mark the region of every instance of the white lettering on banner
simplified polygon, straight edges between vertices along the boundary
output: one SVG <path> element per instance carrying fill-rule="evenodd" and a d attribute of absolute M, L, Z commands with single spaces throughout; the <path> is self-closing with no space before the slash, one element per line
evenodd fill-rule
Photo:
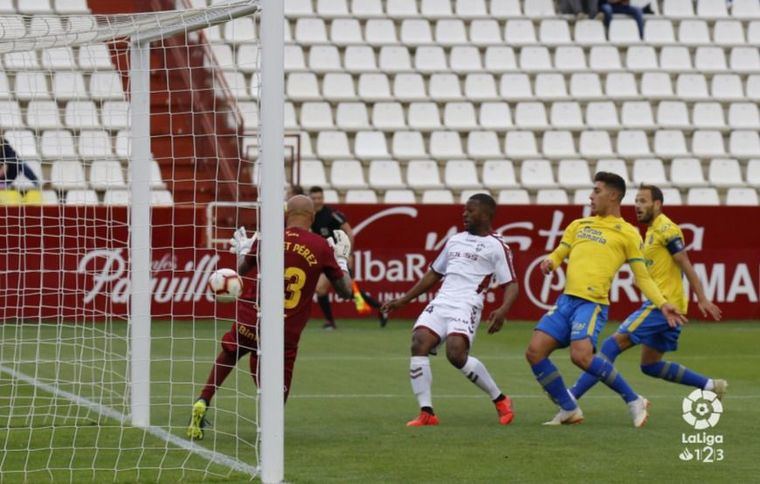
<path fill-rule="evenodd" d="M 547 238 L 544 248 L 548 251 L 552 251 L 558 245 L 564 230 L 561 229 L 564 216 L 563 212 L 555 210 L 553 214 L 551 226 L 549 230 L 544 230 L 542 229 L 538 231 L 539 236 Z"/>
<path fill-rule="evenodd" d="M 704 238 L 704 234 L 705 230 L 704 227 L 700 227 L 690 223 L 678 224 L 684 234 L 685 240 L 688 241 L 687 232 L 692 232 L 691 242 L 688 243 L 686 250 L 690 250 L 699 251 L 703 250 Z"/>
<path fill-rule="evenodd" d="M 405 254 L 403 259 L 393 259 L 385 261 L 372 258 L 372 251 L 354 251 L 355 275 L 357 281 L 361 281 L 376 282 L 380 281 L 397 282 L 408 282 L 415 281 L 422 277 L 426 270 L 426 259 L 423 254 L 415 253 L 409 253 Z"/>
<path fill-rule="evenodd" d="M 620 292 L 624 292 L 627 299 L 633 302 L 638 302 L 644 299 L 639 297 L 639 293 L 635 286 L 635 279 L 632 270 L 628 264 L 624 264 L 620 269 L 613 281 L 610 292 L 610 301 L 621 301 Z"/>
<path fill-rule="evenodd" d="M 722 302 L 733 303 L 742 296 L 746 298 L 748 302 L 757 303 L 760 299 L 760 275 L 757 281 L 753 280 L 749 267 L 744 263 L 737 264 L 731 277 L 728 287 L 728 291 L 726 291 L 726 283 L 729 276 L 726 272 L 726 267 L 724 263 L 717 263 L 713 264 L 709 273 L 707 266 L 703 263 L 694 263 L 693 267 L 703 286 L 707 298 L 717 302 Z M 696 296 L 694 295 L 691 300 L 696 301 Z"/>
<path fill-rule="evenodd" d="M 495 229 L 495 232 L 502 236 L 503 241 L 513 249 L 521 250 L 522 251 L 527 250 L 531 247 L 532 241 L 532 237 L 529 235 L 509 235 L 507 231 L 514 229 L 522 229 L 532 231 L 534 227 L 533 222 L 515 222 L 513 223 L 509 223 Z"/>
<path fill-rule="evenodd" d="M 565 278 L 564 268 L 560 267 L 552 273 L 551 277 L 547 276 L 540 272 L 539 266 L 541 261 L 546 257 L 542 255 L 532 261 L 525 272 L 524 279 L 524 289 L 528 297 L 533 304 L 538 307 L 547 310 L 551 308 L 556 297 L 564 290 Z M 532 277 L 540 277 L 542 281 L 540 291 L 538 295 L 534 294 L 531 282 Z M 536 275 L 533 275 L 535 271 Z"/>
<path fill-rule="evenodd" d="M 352 231 L 355 237 L 364 229 L 372 223 L 383 218 L 395 215 L 405 215 L 415 219 L 418 213 L 417 208 L 405 206 L 403 207 L 395 207 L 383 210 L 372 215 L 356 225 Z"/>
<path fill-rule="evenodd" d="M 93 287 L 84 295 L 83 303 L 90 303 L 99 295 L 109 296 L 113 303 L 124 304 L 128 301 L 130 281 L 126 269 L 126 262 L 122 254 L 123 249 L 91 250 L 79 262 L 77 272 L 91 276 Z M 194 261 L 188 261 L 184 266 L 184 271 L 193 272 L 192 276 L 172 277 L 171 274 L 163 277 L 151 277 L 151 288 L 155 302 L 160 303 L 186 301 L 198 301 L 205 296 L 208 301 L 212 301 L 213 297 L 206 289 L 207 282 L 219 259 L 218 255 L 205 254 L 201 257 L 196 267 Z M 153 271 L 173 271 L 178 266 L 176 258 L 170 254 L 165 254 L 159 259 L 152 262 Z M 87 268 L 91 264 L 103 259 L 102 265 L 99 269 Z M 105 287 L 108 283 L 114 283 L 109 294 Z"/>

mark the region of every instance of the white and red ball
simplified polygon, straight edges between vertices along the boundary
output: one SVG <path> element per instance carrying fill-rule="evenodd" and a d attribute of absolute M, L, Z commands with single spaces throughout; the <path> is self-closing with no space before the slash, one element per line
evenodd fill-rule
<path fill-rule="evenodd" d="M 243 288 L 243 283 L 239 275 L 235 270 L 228 268 L 221 268 L 212 273 L 209 278 L 207 286 L 209 290 L 215 297 L 218 302 L 230 302 L 235 300 L 241 295 Z"/>

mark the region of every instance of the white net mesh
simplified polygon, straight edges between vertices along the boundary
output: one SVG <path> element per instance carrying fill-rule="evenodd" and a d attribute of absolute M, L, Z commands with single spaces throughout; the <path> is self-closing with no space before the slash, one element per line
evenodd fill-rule
<path fill-rule="evenodd" d="M 258 396 L 247 361 L 231 373 L 210 406 L 204 440 L 192 441 L 185 436 L 192 408 L 220 347 L 218 342 L 235 318 L 236 304 L 217 305 L 205 285 L 211 271 L 236 264 L 224 245 L 236 226 L 258 227 L 255 185 L 251 182 L 255 162 L 246 157 L 244 140 L 256 139 L 257 128 L 249 120 L 258 110 L 259 74 L 258 15 L 254 1 L 237 1 L 197 10 L 178 0 L 176 10 L 129 15 L 8 15 L 0 16 L 0 53 L 5 69 L 0 72 L 0 128 L 4 140 L 0 196 L 0 480 L 112 481 L 201 479 L 212 476 L 247 479 L 257 472 L 259 439 Z M 130 230 L 130 170 L 132 143 L 150 143 L 151 159 L 141 169 L 150 170 L 152 316 L 150 362 L 150 428 L 132 427 L 130 360 Z M 149 140 L 132 140 L 131 118 L 135 108 L 130 92 L 135 71 L 130 69 L 129 52 L 134 41 L 163 33 L 150 47 Z"/>

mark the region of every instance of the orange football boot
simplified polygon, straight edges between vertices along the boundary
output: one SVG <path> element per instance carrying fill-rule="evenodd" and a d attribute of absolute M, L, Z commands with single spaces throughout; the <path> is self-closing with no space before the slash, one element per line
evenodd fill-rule
<path fill-rule="evenodd" d="M 434 426 L 439 424 L 439 420 L 437 416 L 428 412 L 422 411 L 416 419 L 407 422 L 406 426 L 411 427 Z"/>
<path fill-rule="evenodd" d="M 512 407 L 512 403 L 510 398 L 505 396 L 504 400 L 494 403 L 499 417 L 499 423 L 502 425 L 507 425 L 511 423 L 514 417 Z"/>

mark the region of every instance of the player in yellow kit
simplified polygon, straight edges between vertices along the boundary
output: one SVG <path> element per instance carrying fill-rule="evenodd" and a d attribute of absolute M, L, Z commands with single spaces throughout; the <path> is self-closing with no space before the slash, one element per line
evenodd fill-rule
<path fill-rule="evenodd" d="M 641 184 L 635 202 L 638 222 L 648 225 L 643 253 L 651 275 L 667 299 L 673 303 L 681 313 L 686 314 L 688 303 L 682 280 L 683 273 L 697 297 L 699 308 L 703 316 L 709 315 L 716 321 L 721 319 L 721 310 L 708 299 L 687 255 L 683 234 L 678 225 L 662 213 L 663 195 L 659 187 Z M 629 316 L 615 333 L 604 341 L 601 348 L 601 354 L 612 362 L 624 351 L 636 345 L 641 345 L 641 371 L 649 376 L 712 391 L 722 398 L 728 385 L 725 380 L 707 378 L 677 363 L 662 360 L 665 352 L 676 351 L 681 325 L 671 325 L 659 309 L 648 300 L 640 308 Z M 589 373 L 583 373 L 570 391 L 577 400 L 597 382 L 597 378 Z"/>
<path fill-rule="evenodd" d="M 566 228 L 559 246 L 540 265 L 542 271 L 549 275 L 568 256 L 567 279 L 564 291 L 553 308 L 541 319 L 536 327 L 526 352 L 526 357 L 539 383 L 560 407 L 558 414 L 546 424 L 555 425 L 582 422 L 583 414 L 575 399 L 565 386 L 561 376 L 549 357 L 554 350 L 569 346 L 573 363 L 603 382 L 621 396 L 628 405 L 636 427 L 643 426 L 648 416 L 648 401 L 635 393 L 607 359 L 594 355 L 597 339 L 606 322 L 609 302 L 608 295 L 614 276 L 624 263 L 630 263 L 637 285 L 673 326 L 686 321 L 673 304 L 668 303 L 650 276 L 641 251 L 642 242 L 638 231 L 620 217 L 620 204 L 625 194 L 625 182 L 619 175 L 600 171 L 595 175 L 591 201 L 592 216 L 575 220 Z"/>

